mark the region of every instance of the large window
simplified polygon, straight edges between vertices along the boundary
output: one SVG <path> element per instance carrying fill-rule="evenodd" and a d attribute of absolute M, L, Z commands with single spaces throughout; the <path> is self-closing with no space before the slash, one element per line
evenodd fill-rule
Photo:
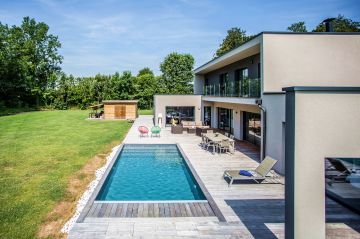
<path fill-rule="evenodd" d="M 176 124 L 182 123 L 181 122 L 182 120 L 189 121 L 194 121 L 195 119 L 195 107 L 181 106 L 167 106 L 166 109 L 166 125 L 170 125 L 174 122 Z"/>
<path fill-rule="evenodd" d="M 236 71 L 236 80 L 238 88 L 236 90 L 239 96 L 242 97 L 255 98 L 260 97 L 260 78 L 255 78 L 253 79 L 249 77 L 249 73 L 248 68 L 244 68 Z M 257 66 L 260 67 L 260 65 Z"/>
<path fill-rule="evenodd" d="M 255 113 L 245 112 L 243 113 L 244 121 L 244 140 L 245 140 L 255 145 L 260 146 L 261 144 L 261 115 Z"/>
<path fill-rule="evenodd" d="M 211 126 L 211 106 L 205 106 L 204 109 L 204 124 L 208 126 Z"/>
<path fill-rule="evenodd" d="M 229 77 L 228 73 L 223 73 L 225 74 L 220 74 L 219 83 L 220 81 L 220 96 L 227 96 L 228 92 L 229 81 Z"/>
<path fill-rule="evenodd" d="M 232 134 L 233 133 L 232 120 L 232 111 L 231 109 L 221 108 L 219 106 L 218 111 L 218 128 L 223 130 Z"/>

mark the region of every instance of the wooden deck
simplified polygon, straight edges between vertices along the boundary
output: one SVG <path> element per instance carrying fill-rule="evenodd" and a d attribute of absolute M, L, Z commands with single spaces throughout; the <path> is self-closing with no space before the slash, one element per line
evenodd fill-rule
<path fill-rule="evenodd" d="M 225 169 L 234 169 L 255 168 L 259 161 L 259 151 L 257 147 L 242 141 L 236 141 L 236 150 L 234 154 L 213 154 L 202 149 L 199 145 L 201 138 L 192 134 L 184 134 L 174 135 L 168 130 L 162 130 L 160 138 L 144 137 L 140 138 L 137 131 L 139 125 L 151 126 L 153 118 L 141 116 L 136 120 L 123 143 L 148 144 L 179 144 L 220 211 L 227 221 L 221 222 L 215 217 L 166 217 L 166 212 L 164 217 L 137 217 L 145 212 L 139 212 L 138 206 L 136 217 L 93 217 L 89 214 L 82 223 L 76 223 L 69 235 L 69 239 L 90 238 L 104 239 L 119 238 L 210 238 L 284 238 L 284 191 L 283 178 L 279 178 L 281 183 L 251 184 L 235 184 L 230 188 L 222 176 Z M 336 213 L 344 208 L 331 201 L 332 208 L 327 215 L 333 219 L 326 224 L 328 238 L 360 238 L 358 218 L 345 210 L 338 215 Z M 109 215 L 111 215 L 111 209 L 107 209 Z M 345 224 L 344 219 L 348 219 Z"/>
<path fill-rule="evenodd" d="M 208 202 L 204 202 L 192 202 L 180 203 L 182 202 L 150 203 L 137 202 L 131 203 L 101 203 L 97 202 L 93 204 L 86 217 L 105 218 L 109 217 L 114 218 L 138 218 L 142 217 L 146 218 L 177 217 L 214 217 L 215 215 Z"/>

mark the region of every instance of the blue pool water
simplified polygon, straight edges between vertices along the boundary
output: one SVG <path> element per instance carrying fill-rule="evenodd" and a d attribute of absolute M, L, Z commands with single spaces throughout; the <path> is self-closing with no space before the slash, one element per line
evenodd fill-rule
<path fill-rule="evenodd" d="M 204 195 L 192 174 L 180 152 L 176 145 L 141 145 L 125 144 L 123 148 L 112 168 L 96 199 L 96 200 L 117 201 L 132 200 L 130 201 L 143 200 L 205 200 Z"/>

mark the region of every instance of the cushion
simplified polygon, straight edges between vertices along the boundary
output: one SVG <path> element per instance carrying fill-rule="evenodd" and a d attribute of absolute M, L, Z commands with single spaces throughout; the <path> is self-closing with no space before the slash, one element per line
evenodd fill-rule
<path fill-rule="evenodd" d="M 240 170 L 239 173 L 241 175 L 250 177 L 254 175 L 250 174 L 252 173 L 246 170 Z"/>

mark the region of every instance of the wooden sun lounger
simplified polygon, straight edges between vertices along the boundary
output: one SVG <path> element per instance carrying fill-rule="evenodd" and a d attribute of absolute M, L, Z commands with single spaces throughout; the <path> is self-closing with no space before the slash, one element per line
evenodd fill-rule
<path fill-rule="evenodd" d="M 259 166 L 254 170 L 247 170 L 254 176 L 248 176 L 240 175 L 239 172 L 241 170 L 225 170 L 223 176 L 224 178 L 228 178 L 230 180 L 228 186 L 230 187 L 233 183 L 234 180 L 254 180 L 256 183 L 260 183 L 266 179 L 271 178 L 270 176 L 267 176 L 273 167 L 277 162 L 278 161 L 268 156 L 259 164 Z"/>

